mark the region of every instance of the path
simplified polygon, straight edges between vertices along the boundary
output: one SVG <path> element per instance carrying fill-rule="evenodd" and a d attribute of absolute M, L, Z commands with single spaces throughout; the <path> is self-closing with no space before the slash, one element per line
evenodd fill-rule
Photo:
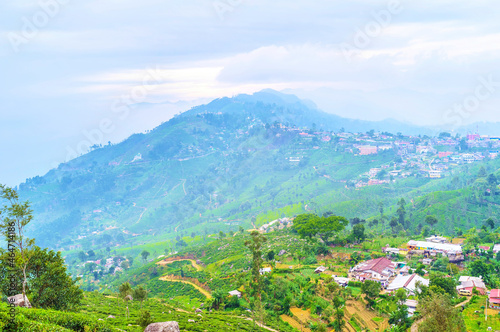
<path fill-rule="evenodd" d="M 164 277 L 160 277 L 159 280 L 173 282 L 179 282 L 191 285 L 199 291 L 209 299 L 212 298 L 211 294 L 207 291 L 204 289 L 193 283 L 188 281 L 175 279 L 171 279 L 166 276 L 162 276 Z"/>
<path fill-rule="evenodd" d="M 156 263 L 156 264 L 161 265 L 166 265 L 179 261 L 190 261 L 193 267 L 195 267 L 197 271 L 201 271 L 204 269 L 199 265 L 197 264 L 195 260 L 191 259 L 178 259 L 170 261 L 167 262 L 163 261 L 163 260 Z"/>

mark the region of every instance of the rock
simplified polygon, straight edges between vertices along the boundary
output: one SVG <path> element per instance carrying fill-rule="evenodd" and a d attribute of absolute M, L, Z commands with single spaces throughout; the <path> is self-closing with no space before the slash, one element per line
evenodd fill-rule
<path fill-rule="evenodd" d="M 30 302 L 26 295 L 26 304 L 22 294 L 17 294 L 17 295 L 9 297 L 8 296 L 8 301 L 9 303 L 13 303 L 15 306 L 31 308 L 32 307 Z"/>
<path fill-rule="evenodd" d="M 195 311 L 196 313 L 200 313 L 203 311 L 200 309 L 196 309 Z"/>
<path fill-rule="evenodd" d="M 203 308 L 204 307 L 204 303 L 201 303 L 200 306 L 200 308 Z"/>
<path fill-rule="evenodd" d="M 195 323 L 195 321 L 191 319 L 188 319 L 188 322 L 191 323 Z"/>
<path fill-rule="evenodd" d="M 116 317 L 112 315 L 110 315 L 106 318 L 111 319 L 115 319 Z"/>
<path fill-rule="evenodd" d="M 180 332 L 180 330 L 178 322 L 172 321 L 168 321 L 170 322 L 165 322 L 153 323 L 147 326 L 144 332 Z"/>
<path fill-rule="evenodd" d="M 103 321 L 103 319 L 101 318 L 99 318 L 98 321 Z"/>

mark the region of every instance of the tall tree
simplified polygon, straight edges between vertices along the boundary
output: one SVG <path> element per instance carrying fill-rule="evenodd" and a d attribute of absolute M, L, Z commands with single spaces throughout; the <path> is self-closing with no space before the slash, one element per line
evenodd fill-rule
<path fill-rule="evenodd" d="M 33 249 L 35 240 L 28 238 L 24 235 L 26 226 L 33 220 L 32 210 L 28 201 L 21 203 L 17 192 L 11 188 L 0 184 L 0 196 L 5 203 L 0 210 L 0 217 L 2 217 L 0 227 L 8 246 L 8 251 L 15 254 L 16 264 L 20 264 L 23 275 L 22 288 L 23 300 L 27 303 L 26 299 L 27 271 L 28 265 L 33 254 Z"/>
<path fill-rule="evenodd" d="M 262 246 L 268 239 L 257 231 L 252 231 L 251 235 L 251 240 L 245 241 L 245 246 L 248 247 L 252 255 L 252 259 L 251 280 L 250 284 L 253 294 L 255 298 L 254 307 L 254 312 L 257 316 L 259 321 L 263 321 L 263 307 L 261 301 L 262 280 L 260 272 L 261 267 L 263 262 L 262 255 Z"/>
<path fill-rule="evenodd" d="M 147 261 L 147 259 L 150 254 L 148 251 L 144 250 L 141 253 L 142 258 L 145 264 Z"/>
<path fill-rule="evenodd" d="M 132 288 L 128 282 L 126 282 L 119 286 L 119 295 L 122 300 L 126 303 L 126 307 L 127 319 L 129 318 L 129 314 L 128 301 L 133 299 L 132 296 L 133 292 Z"/>
<path fill-rule="evenodd" d="M 406 227 L 405 220 L 406 212 L 405 207 L 406 201 L 402 197 L 398 202 L 398 208 L 396 212 L 398 216 L 398 222 L 404 227 Z"/>
<path fill-rule="evenodd" d="M 420 299 L 418 309 L 423 319 L 418 328 L 418 332 L 434 332 L 438 331 L 443 332 L 465 332 L 466 330 L 464 320 L 462 315 L 458 308 L 454 308 L 448 295 L 442 294 L 438 294 L 434 293 L 430 296 Z"/>
<path fill-rule="evenodd" d="M 147 290 L 142 287 L 143 286 L 139 286 L 133 290 L 133 298 L 136 300 L 141 302 L 141 308 L 142 310 L 143 300 L 144 302 L 147 298 Z"/>
<path fill-rule="evenodd" d="M 361 290 L 366 296 L 367 301 L 368 303 L 368 307 L 372 308 L 375 303 L 375 300 L 378 296 L 380 292 L 381 287 L 380 283 L 377 282 L 372 280 L 365 280 L 362 285 Z"/>
<path fill-rule="evenodd" d="M 428 225 L 432 227 L 436 225 L 438 223 L 438 219 L 435 216 L 431 215 L 427 215 L 424 220 Z"/>

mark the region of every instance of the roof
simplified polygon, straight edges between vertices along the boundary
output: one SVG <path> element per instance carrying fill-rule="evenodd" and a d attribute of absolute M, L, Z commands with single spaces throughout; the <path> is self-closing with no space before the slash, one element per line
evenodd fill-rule
<path fill-rule="evenodd" d="M 357 271 L 372 271 L 376 272 L 380 274 L 387 268 L 394 269 L 394 263 L 388 259 L 384 257 L 380 257 L 382 258 L 374 259 L 370 260 L 362 263 L 355 267 L 356 272 Z"/>
<path fill-rule="evenodd" d="M 499 298 L 500 300 L 500 289 L 492 289 L 489 296 L 490 299 L 495 298 Z"/>
<path fill-rule="evenodd" d="M 387 289 L 389 291 L 398 290 L 396 289 L 404 288 L 413 292 L 416 290 L 416 286 L 417 282 L 419 282 L 426 286 L 430 285 L 429 284 L 429 280 L 422 277 L 416 274 L 412 274 L 407 276 L 399 275 L 390 283 Z"/>
<path fill-rule="evenodd" d="M 412 300 L 408 299 L 405 301 L 405 305 L 408 307 L 416 308 L 418 304 L 418 301 L 416 300 Z"/>
<path fill-rule="evenodd" d="M 500 244 L 495 244 L 493 248 L 493 251 L 496 252 L 500 251 Z"/>
<path fill-rule="evenodd" d="M 474 287 L 478 289 L 486 289 L 486 287 L 483 281 L 479 280 L 468 280 L 466 281 L 461 283 L 461 288 L 474 288 Z"/>
<path fill-rule="evenodd" d="M 426 248 L 430 250 L 438 250 L 450 252 L 462 252 L 462 248 L 461 246 L 457 244 L 441 243 L 437 243 L 426 241 L 419 241 L 411 240 L 408 242 L 408 246 L 413 246 L 421 248 Z"/>
<path fill-rule="evenodd" d="M 478 248 L 483 250 L 487 251 L 491 248 L 488 246 L 478 246 Z"/>

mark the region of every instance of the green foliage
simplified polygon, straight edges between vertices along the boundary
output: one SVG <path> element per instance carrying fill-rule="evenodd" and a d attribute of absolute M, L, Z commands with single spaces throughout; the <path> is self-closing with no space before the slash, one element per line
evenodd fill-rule
<path fill-rule="evenodd" d="M 297 216 L 294 220 L 294 224 L 293 226 L 300 236 L 312 238 L 310 237 L 317 235 L 325 242 L 332 236 L 342 230 L 348 225 L 348 221 L 346 218 L 332 215 L 331 216 L 321 217 L 314 214 L 302 214 Z"/>
<path fill-rule="evenodd" d="M 465 332 L 466 330 L 464 320 L 458 308 L 454 308 L 451 303 L 448 295 L 438 294 L 434 294 L 431 296 L 420 300 L 418 309 L 423 319 L 419 326 L 418 330 L 424 332 L 433 332 L 437 331 L 450 332 Z"/>

